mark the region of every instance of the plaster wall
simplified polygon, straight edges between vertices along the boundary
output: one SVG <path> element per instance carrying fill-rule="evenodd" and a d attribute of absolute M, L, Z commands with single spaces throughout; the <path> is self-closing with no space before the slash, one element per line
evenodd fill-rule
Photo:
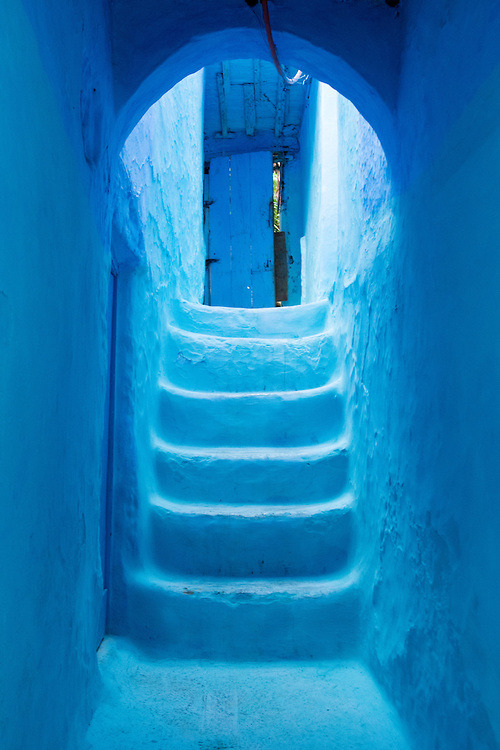
<path fill-rule="evenodd" d="M 127 632 L 127 575 L 147 557 L 142 545 L 148 546 L 145 511 L 153 484 L 151 440 L 157 406 L 157 387 L 162 364 L 162 335 L 172 314 L 172 302 L 178 298 L 202 302 L 206 255 L 203 236 L 203 70 L 183 80 L 161 98 L 140 121 L 128 139 L 121 153 L 122 170 L 114 223 L 113 248 L 121 260 L 118 283 L 117 394 L 115 439 L 114 540 L 110 629 L 114 632 Z"/>
<path fill-rule="evenodd" d="M 104 210 L 96 220 L 90 197 L 95 183 L 84 154 L 80 116 L 81 51 L 91 35 L 96 53 L 95 63 L 101 65 L 101 85 L 106 86 L 105 53 L 97 50 L 105 24 L 97 4 L 56 11 L 50 2 L 37 9 L 14 0 L 4 0 L 0 30 L 0 134 L 2 251 L 0 258 L 0 455 L 2 476 L 0 510 L 0 735 L 3 749 L 80 747 L 89 716 L 96 675 L 97 626 L 101 596 L 98 532 L 106 370 L 106 326 L 107 280 L 110 258 L 103 244 Z M 48 19 L 59 34 L 60 46 L 50 44 L 41 32 Z"/>
<path fill-rule="evenodd" d="M 500 616 L 497 577 L 499 565 L 500 512 L 498 502 L 498 433 L 500 357 L 498 312 L 500 216 L 498 210 L 498 165 L 500 161 L 500 70 L 498 66 L 499 11 L 456 3 L 439 9 L 429 2 L 408 3 L 405 20 L 409 39 L 404 55 L 399 107 L 400 157 L 387 172 L 379 146 L 355 112 L 340 104 L 339 218 L 341 229 L 333 308 L 345 328 L 350 373 L 354 444 L 352 474 L 361 514 L 369 629 L 366 656 L 410 728 L 418 748 L 496 748 L 500 746 L 500 655 L 496 633 Z"/>
<path fill-rule="evenodd" d="M 332 275 L 334 317 L 343 334 L 351 385 L 350 404 L 353 444 L 351 471 L 361 519 L 360 547 L 366 578 L 366 622 L 370 624 L 365 654 L 422 748 L 497 748 L 499 744 L 499 650 L 495 634 L 499 618 L 496 575 L 499 565 L 500 516 L 497 500 L 499 447 L 496 426 L 499 410 L 497 385 L 500 371 L 496 301 L 499 292 L 498 243 L 499 232 L 497 171 L 499 162 L 500 74 L 492 44 L 497 17 L 457 6 L 439 14 L 424 5 L 405 19 L 412 33 L 406 54 L 399 113 L 401 153 L 390 171 L 375 134 L 347 100 L 339 99 L 338 186 L 338 253 Z M 482 52 L 471 70 L 463 71 L 460 47 L 470 48 L 482 29 Z M 327 246 L 317 241 L 305 262 L 317 263 Z M 430 50 L 440 58 L 439 76 L 429 70 Z M 458 93 L 458 74 L 465 85 Z M 308 198 L 306 210 L 318 204 Z M 301 158 L 307 153 L 308 137 Z"/>
<path fill-rule="evenodd" d="M 379 455 L 373 454 L 370 476 L 376 476 L 385 463 L 385 483 L 379 481 L 371 494 L 375 516 L 384 519 L 378 529 L 380 562 L 375 579 L 372 660 L 423 747 L 499 748 L 500 742 L 500 654 L 497 633 L 500 614 L 498 583 L 500 529 L 498 435 L 500 357 L 498 303 L 500 288 L 499 247 L 500 225 L 498 176 L 500 133 L 500 76 L 499 59 L 500 7 L 473 6 L 461 1 L 438 7 L 427 1 L 410 4 L 406 16 L 408 39 L 404 57 L 399 110 L 402 174 L 396 233 L 397 250 L 386 267 L 386 303 L 371 304 L 371 332 L 366 338 L 367 360 L 383 342 L 384 358 L 365 384 L 369 393 L 385 393 L 390 407 L 382 434 L 374 419 Z"/>
<path fill-rule="evenodd" d="M 311 87 L 310 99 L 305 111 L 300 135 L 303 194 L 304 207 L 303 212 L 303 235 L 301 263 L 301 277 L 302 303 L 308 303 L 329 297 L 333 287 L 338 238 L 338 170 L 337 157 L 338 135 L 338 117 L 337 112 L 339 95 L 327 85 L 314 81 Z"/>

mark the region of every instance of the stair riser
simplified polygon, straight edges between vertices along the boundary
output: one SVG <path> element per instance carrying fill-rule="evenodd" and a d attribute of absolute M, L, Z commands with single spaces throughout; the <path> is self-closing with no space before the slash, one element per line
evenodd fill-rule
<path fill-rule="evenodd" d="M 196 443 L 201 446 L 271 446 L 282 447 L 296 445 L 313 445 L 338 438 L 344 427 L 344 398 L 332 389 L 311 397 L 293 398 L 280 398 L 276 396 L 249 396 L 221 398 L 216 399 L 189 397 L 162 388 L 160 392 L 159 421 L 159 435 L 170 443 L 185 445 Z"/>
<path fill-rule="evenodd" d="M 329 333 L 304 339 L 288 340 L 229 339 L 221 339 L 185 334 L 181 331 L 170 328 L 165 343 L 166 378 L 175 385 L 192 390 L 241 392 L 264 391 L 284 391 L 306 389 L 325 385 L 331 378 L 335 369 L 337 358 L 333 340 Z"/>
<path fill-rule="evenodd" d="M 257 577 L 314 576 L 337 573 L 347 565 L 353 548 L 353 515 L 348 509 L 317 513 L 312 516 L 265 516 L 261 517 L 219 516 L 176 513 L 159 506 L 152 506 L 151 521 L 151 537 L 153 561 L 162 571 L 196 576 Z"/>
<path fill-rule="evenodd" d="M 296 338 L 300 335 L 312 335 L 324 330 L 328 322 L 330 308 L 327 302 L 290 307 L 252 310 L 246 309 L 213 307 L 183 302 L 179 302 L 175 307 L 174 314 L 177 326 L 189 331 L 226 337 L 283 337 Z"/>
<path fill-rule="evenodd" d="M 324 659 L 349 658 L 355 656 L 359 648 L 360 612 L 360 592 L 355 588 L 327 596 L 295 598 L 289 595 L 273 596 L 267 601 L 256 601 L 246 593 L 229 599 L 221 595 L 201 596 L 196 593 L 174 593 L 158 588 L 137 585 L 131 587 L 129 602 L 129 625 L 131 638 L 160 656 L 182 658 L 204 658 L 222 660 Z"/>
<path fill-rule="evenodd" d="M 208 456 L 196 459 L 183 457 L 181 453 L 168 453 L 157 451 L 156 471 L 159 494 L 165 498 L 207 503 L 252 504 L 279 504 L 312 503 L 336 497 L 343 493 L 347 487 L 349 458 L 346 450 L 317 460 L 297 460 L 293 461 L 268 459 L 240 460 L 221 459 Z"/>

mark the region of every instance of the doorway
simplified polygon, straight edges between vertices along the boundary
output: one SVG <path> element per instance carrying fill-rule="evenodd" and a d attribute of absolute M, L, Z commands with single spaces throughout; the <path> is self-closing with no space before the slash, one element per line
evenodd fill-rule
<path fill-rule="evenodd" d="M 207 254 L 206 303 L 211 305 L 249 308 L 258 307 L 271 307 L 275 305 L 273 247 L 273 158 L 271 153 L 262 151 L 217 157 L 211 160 L 205 179 L 205 221 L 208 226 L 206 237 L 208 241 Z"/>

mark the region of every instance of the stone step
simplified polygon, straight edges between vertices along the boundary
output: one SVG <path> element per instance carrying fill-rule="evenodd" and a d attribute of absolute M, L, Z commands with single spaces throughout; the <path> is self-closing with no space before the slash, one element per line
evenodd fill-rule
<path fill-rule="evenodd" d="M 191 332 L 229 337 L 274 338 L 278 337 L 295 339 L 301 336 L 322 332 L 328 326 L 331 308 L 327 300 L 309 304 L 278 308 L 264 308 L 252 309 L 209 306 L 181 300 L 174 302 L 174 320 L 176 326 Z"/>
<path fill-rule="evenodd" d="M 130 582 L 128 594 L 130 637 L 144 648 L 149 648 L 157 655 L 181 658 L 209 658 L 215 660 L 241 661 L 282 659 L 351 658 L 358 653 L 362 594 L 357 570 L 340 578 L 244 580 L 224 579 L 166 578 L 154 577 L 146 572 L 137 575 Z"/>
<path fill-rule="evenodd" d="M 349 460 L 347 448 L 348 440 L 344 437 L 338 441 L 325 443 L 314 447 L 270 448 L 203 448 L 171 445 L 157 438 L 155 442 L 156 454 L 156 470 L 158 494 L 168 499 L 200 502 L 211 504 L 293 504 L 314 503 L 337 497 L 347 491 Z"/>
<path fill-rule="evenodd" d="M 344 428 L 344 413 L 345 403 L 340 378 L 318 388 L 300 391 L 266 391 L 258 393 L 202 392 L 182 389 L 162 379 L 159 389 L 159 414 L 158 431 L 160 436 L 171 443 L 185 445 L 195 440 L 198 446 L 270 446 L 313 445 L 339 437 Z"/>
<path fill-rule="evenodd" d="M 347 494 L 332 502 L 294 506 L 256 506 L 212 505 L 172 502 L 155 496 L 151 503 L 150 549 L 154 564 L 166 572 L 197 576 L 256 578 L 268 577 L 277 578 L 285 576 L 304 577 L 339 573 L 352 558 L 354 543 L 353 497 Z"/>
<path fill-rule="evenodd" d="M 238 392 L 291 391 L 320 387 L 331 380 L 337 364 L 337 351 L 330 331 L 296 339 L 278 338 L 231 338 L 205 335 L 189 332 L 170 326 L 165 337 L 165 376 L 172 384 L 189 390 Z"/>

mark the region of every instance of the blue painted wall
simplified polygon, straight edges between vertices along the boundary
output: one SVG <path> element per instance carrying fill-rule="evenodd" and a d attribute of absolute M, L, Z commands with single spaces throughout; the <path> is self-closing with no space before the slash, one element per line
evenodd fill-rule
<path fill-rule="evenodd" d="M 1 459 L 0 534 L 0 733 L 3 749 L 79 747 L 90 713 L 96 678 L 96 644 L 101 592 L 98 529 L 106 367 L 106 310 L 110 256 L 104 245 L 106 205 L 93 212 L 92 185 L 101 183 L 101 171 L 91 174 L 83 149 L 79 99 L 87 84 L 82 84 L 82 48 L 95 48 L 94 64 L 100 67 L 100 95 L 109 82 L 101 40 L 107 26 L 98 6 L 54 8 L 48 3 L 36 11 L 27 3 L 38 37 L 21 2 L 5 0 L 0 31 L 0 158 L 2 179 L 0 280 L 0 455 Z M 62 41 L 52 51 L 46 26 L 49 22 Z"/>
<path fill-rule="evenodd" d="M 306 110 L 300 137 L 302 178 L 304 207 L 302 235 L 301 272 L 302 303 L 306 303 L 329 297 L 334 281 L 334 272 L 338 243 L 338 176 L 337 172 L 338 122 L 337 112 L 338 94 L 328 86 L 315 81 L 312 86 L 309 104 Z"/>
<path fill-rule="evenodd" d="M 128 138 L 121 153 L 121 175 L 117 191 L 113 248 L 122 260 L 118 282 L 117 407 L 114 498 L 113 503 L 114 525 L 110 627 L 113 632 L 127 632 L 127 581 L 145 558 L 141 551 L 148 538 L 144 515 L 153 483 L 153 468 L 151 464 L 151 433 L 157 408 L 157 383 L 162 361 L 162 337 L 172 313 L 172 302 L 178 298 L 202 302 L 206 253 L 203 236 L 203 71 L 184 80 L 164 95 L 145 115 Z"/>
<path fill-rule="evenodd" d="M 285 166 L 285 182 L 282 227 L 286 233 L 288 256 L 289 304 L 307 303 L 330 297 L 335 279 L 339 237 L 338 194 L 338 103 L 340 95 L 329 86 L 312 80 L 299 136 L 300 150 Z"/>
<path fill-rule="evenodd" d="M 492 748 L 500 745 L 500 652 L 496 631 L 500 616 L 498 590 L 500 511 L 498 500 L 500 444 L 498 434 L 500 364 L 498 298 L 500 289 L 499 260 L 500 67 L 499 62 L 500 6 L 472 6 L 462 1 L 440 8 L 426 1 L 408 7 L 406 20 L 409 36 L 403 67 L 399 120 L 404 185 L 398 210 L 394 252 L 387 261 L 385 323 L 370 335 L 372 352 L 376 335 L 383 335 L 388 359 L 369 389 L 387 393 L 393 405 L 384 419 L 386 434 L 379 444 L 386 456 L 384 504 L 386 520 L 380 529 L 381 555 L 374 600 L 375 608 L 373 657 L 384 680 L 427 748 L 447 744 L 457 747 Z M 381 623 L 390 618 L 394 630 L 383 632 Z"/>
<path fill-rule="evenodd" d="M 496 580 L 499 563 L 500 513 L 496 499 L 498 483 L 498 385 L 500 372 L 498 346 L 498 214 L 499 72 L 494 44 L 500 24 L 500 12 L 473 11 L 464 3 L 447 10 L 423 3 L 417 13 L 411 3 L 406 22 L 413 35 L 405 55 L 399 116 L 400 157 L 388 166 L 375 134 L 347 101 L 339 100 L 338 200 L 339 238 L 333 289 L 334 314 L 344 334 L 351 377 L 354 450 L 353 479 L 360 502 L 366 565 L 367 621 L 371 623 L 366 655 L 410 726 L 420 748 L 449 747 L 497 748 L 500 741 L 500 655 L 495 634 L 500 612 Z M 465 53 L 482 27 L 484 33 L 477 64 L 468 67 Z M 318 207 L 318 187 L 310 195 L 308 212 Z M 326 251 L 319 241 L 315 253 Z"/>
<path fill-rule="evenodd" d="M 161 289 L 169 300 L 176 298 L 200 301 L 203 295 L 204 260 L 203 216 L 203 70 L 180 82 L 147 111 L 127 140 L 119 157 L 128 176 L 131 194 L 135 200 L 137 211 L 136 225 L 140 230 L 141 240 L 133 239 L 130 244 L 140 245 L 139 256 L 145 254 L 150 264 L 155 264 L 161 277 Z M 123 216 L 117 223 L 117 229 L 130 222 Z M 117 202 L 119 207 L 124 197 L 119 193 Z"/>

